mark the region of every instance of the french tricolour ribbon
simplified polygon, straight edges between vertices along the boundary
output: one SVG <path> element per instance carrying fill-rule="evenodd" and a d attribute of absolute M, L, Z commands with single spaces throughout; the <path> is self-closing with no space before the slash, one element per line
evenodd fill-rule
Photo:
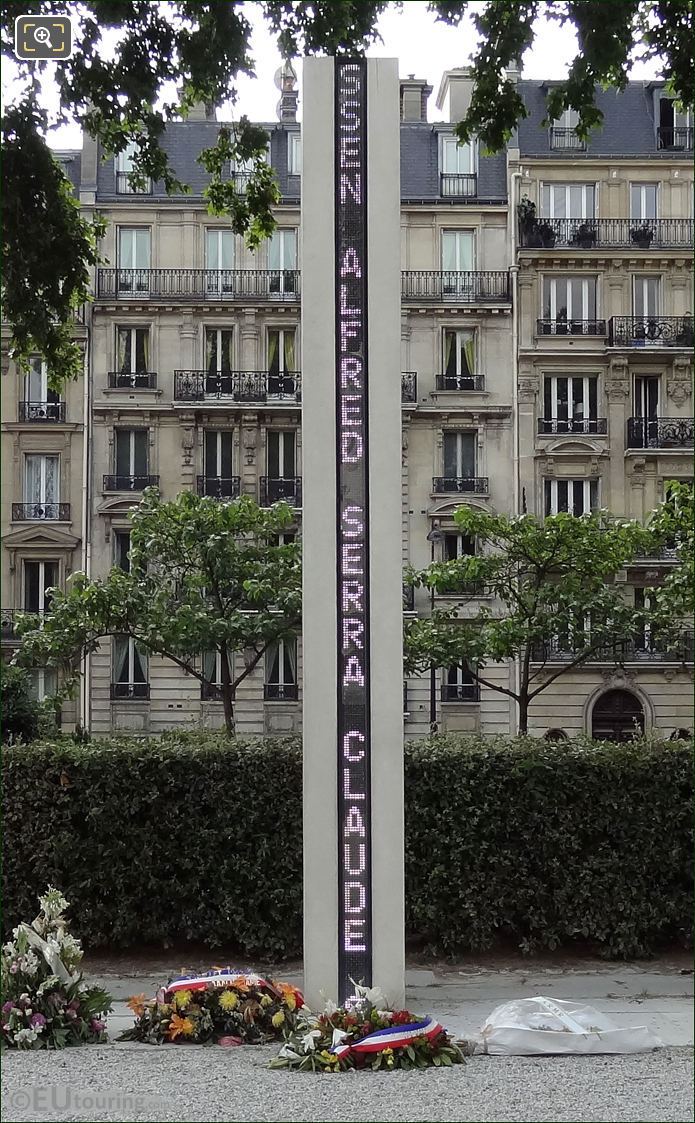
<path fill-rule="evenodd" d="M 443 1026 L 431 1017 L 424 1021 L 389 1027 L 384 1029 L 377 1030 L 353 1044 L 340 1044 L 329 1050 L 340 1058 L 350 1053 L 375 1053 L 387 1048 L 404 1048 L 414 1040 L 423 1036 L 431 1040 L 443 1032 Z"/>
<path fill-rule="evenodd" d="M 276 994 L 275 988 L 266 980 L 257 975 L 243 972 L 229 968 L 221 968 L 197 974 L 180 976 L 170 981 L 165 989 L 167 994 L 171 994 L 184 990 L 196 991 L 205 989 L 209 987 L 222 988 L 233 985 L 237 982 L 248 986 L 263 987 Z"/>

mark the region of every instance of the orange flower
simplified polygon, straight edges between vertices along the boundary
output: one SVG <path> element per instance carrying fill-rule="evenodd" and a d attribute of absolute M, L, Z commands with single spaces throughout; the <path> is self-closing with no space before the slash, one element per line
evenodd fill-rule
<path fill-rule="evenodd" d="M 139 995 L 128 998 L 127 1005 L 136 1017 L 139 1017 L 143 1015 L 145 1011 L 145 1004 L 148 998 L 144 992 Z"/>
<path fill-rule="evenodd" d="M 282 982 L 278 982 L 275 984 L 286 1006 L 291 1010 L 301 1007 L 304 1003 L 303 995 L 294 987 L 290 984 Z"/>
<path fill-rule="evenodd" d="M 173 1041 L 179 1036 L 190 1037 L 194 1033 L 195 1027 L 193 1020 L 187 1017 L 181 1017 L 177 1014 L 173 1014 L 169 1025 L 168 1034 L 169 1040 Z"/>
<path fill-rule="evenodd" d="M 249 990 L 249 986 L 243 976 L 237 976 L 230 981 L 229 985 L 233 987 L 239 991 L 245 992 Z"/>

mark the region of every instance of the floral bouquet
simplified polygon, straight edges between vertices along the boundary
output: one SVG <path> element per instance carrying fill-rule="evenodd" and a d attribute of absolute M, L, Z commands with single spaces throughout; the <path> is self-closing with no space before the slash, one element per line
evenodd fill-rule
<path fill-rule="evenodd" d="M 241 972 L 228 968 L 215 968 L 204 974 L 178 977 L 161 989 L 153 1000 L 148 1000 L 144 994 L 131 998 L 128 1003 L 136 1018 L 134 1026 L 120 1035 L 120 1040 L 133 1040 L 156 1044 L 167 1043 L 199 1043 L 216 1042 L 221 1045 L 263 1044 L 283 1038 L 287 1032 L 293 1030 L 304 1001 L 301 992 L 289 984 L 264 979 L 254 974 Z"/>
<path fill-rule="evenodd" d="M 385 1000 L 380 988 L 355 985 L 355 993 L 340 1008 L 329 1002 L 324 1013 L 317 1016 L 305 1007 L 299 1012 L 294 1029 L 285 1033 L 285 1042 L 278 1055 L 269 1065 L 274 1068 L 286 1067 L 304 1071 L 345 1071 L 352 1068 L 379 1070 L 437 1067 L 465 1063 L 463 1053 L 437 1021 L 431 1018 L 421 1018 L 407 1010 L 392 1011 L 385 1008 Z"/>
<path fill-rule="evenodd" d="M 35 1049 L 104 1042 L 106 1038 L 105 1016 L 111 1008 L 111 998 L 102 988 L 83 986 L 83 975 L 76 969 L 83 956 L 80 942 L 70 935 L 64 913 L 69 904 L 58 890 L 49 886 L 45 895 L 39 898 L 40 912 L 31 925 L 21 924 L 12 931 L 13 939 L 2 947 L 0 963 L 0 998 L 2 1002 L 2 1045 L 11 1047 Z"/>

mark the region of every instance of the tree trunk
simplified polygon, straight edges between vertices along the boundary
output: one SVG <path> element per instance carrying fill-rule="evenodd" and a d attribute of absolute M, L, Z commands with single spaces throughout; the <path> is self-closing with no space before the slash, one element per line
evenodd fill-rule
<path fill-rule="evenodd" d="M 229 737 L 233 737 L 235 732 L 234 721 L 234 693 L 230 673 L 226 644 L 221 647 L 221 691 L 223 704 L 226 732 Z"/>
<path fill-rule="evenodd" d="M 519 715 L 519 735 L 526 735 L 528 731 L 528 712 L 529 706 L 528 691 L 523 688 L 518 697 Z"/>

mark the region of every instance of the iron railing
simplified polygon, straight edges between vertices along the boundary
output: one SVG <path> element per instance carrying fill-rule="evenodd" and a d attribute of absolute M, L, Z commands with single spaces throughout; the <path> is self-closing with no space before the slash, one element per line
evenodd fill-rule
<path fill-rule="evenodd" d="M 659 126 L 657 129 L 657 145 L 659 149 L 666 150 L 688 150 L 693 148 L 693 128 L 690 126 Z"/>
<path fill-rule="evenodd" d="M 286 501 L 294 507 L 301 507 L 301 477 L 290 477 L 274 478 L 263 476 L 259 478 L 260 492 L 260 507 L 267 507 L 279 501 Z"/>
<path fill-rule="evenodd" d="M 543 318 L 537 320 L 537 335 L 570 336 L 606 336 L 606 325 L 605 320 L 561 319 L 551 319 Z"/>
<path fill-rule="evenodd" d="M 110 694 L 111 700 L 148 700 L 150 696 L 150 687 L 149 683 L 111 683 L 110 688 Z"/>
<path fill-rule="evenodd" d="M 300 274 L 298 270 L 180 269 L 109 269 L 98 269 L 97 284 L 97 298 L 105 299 L 112 298 L 159 300 L 166 299 L 229 301 L 240 300 L 273 300 L 298 301 L 300 292 Z"/>
<path fill-rule="evenodd" d="M 441 702 L 477 702 L 480 696 L 479 683 L 472 683 L 470 684 L 444 684 L 441 688 Z"/>
<path fill-rule="evenodd" d="M 116 190 L 117 194 L 139 195 L 152 195 L 152 185 L 149 178 L 143 186 L 133 186 L 130 179 L 130 173 L 123 171 L 116 171 Z"/>
<path fill-rule="evenodd" d="M 17 521 L 51 520 L 64 521 L 70 521 L 70 503 L 46 502 L 12 503 L 12 520 Z"/>
<path fill-rule="evenodd" d="M 45 421 L 60 422 L 65 421 L 65 402 L 31 401 L 19 401 L 18 406 L 18 421 L 23 422 L 41 422 Z"/>
<path fill-rule="evenodd" d="M 401 399 L 402 403 L 417 403 L 417 372 L 403 372 L 401 376 Z"/>
<path fill-rule="evenodd" d="M 486 494 L 489 490 L 489 482 L 487 477 L 433 477 L 433 493 L 471 493 Z"/>
<path fill-rule="evenodd" d="M 589 435 L 594 434 L 603 435 L 607 434 L 607 418 L 572 419 L 538 418 L 538 435 L 577 434 Z"/>
<path fill-rule="evenodd" d="M 674 317 L 659 316 L 649 317 L 620 316 L 611 318 L 609 322 L 609 345 L 616 346 L 638 347 L 643 346 L 666 346 L 692 348 L 695 341 L 694 319 L 690 316 Z"/>
<path fill-rule="evenodd" d="M 678 418 L 658 417 L 654 418 L 632 417 L 627 420 L 627 447 L 633 449 L 655 448 L 660 449 L 694 449 L 695 420 L 693 417 Z"/>
<path fill-rule="evenodd" d="M 452 173 L 444 172 L 440 174 L 440 194 L 442 197 L 463 198 L 475 198 L 477 195 L 477 175 L 473 173 Z"/>
<path fill-rule="evenodd" d="M 108 372 L 108 386 L 112 389 L 156 389 L 157 385 L 157 373 L 149 371 L 123 372 L 124 371 L 113 372 Z"/>
<path fill-rule="evenodd" d="M 450 376 L 443 374 L 436 375 L 436 389 L 439 391 L 456 391 L 463 392 L 484 390 L 485 380 L 483 375 L 459 376 Z"/>
<path fill-rule="evenodd" d="M 402 589 L 403 611 L 406 612 L 415 612 L 415 588 L 411 585 L 403 584 Z"/>
<path fill-rule="evenodd" d="M 264 701 L 298 701 L 298 685 L 295 683 L 264 683 Z"/>
<path fill-rule="evenodd" d="M 402 300 L 407 301 L 437 302 L 467 304 L 508 303 L 511 299 L 511 291 L 508 271 L 457 271 L 407 270 L 402 272 Z"/>
<path fill-rule="evenodd" d="M 692 631 L 684 630 L 674 644 L 642 632 L 631 639 L 606 644 L 594 650 L 586 661 L 591 663 L 602 662 L 659 662 L 692 663 L 695 649 L 694 635 Z M 559 639 L 555 641 L 533 644 L 531 657 L 533 662 L 572 662 L 585 648 L 586 644 L 574 647 L 565 640 Z"/>
<path fill-rule="evenodd" d="M 0 638 L 7 641 L 13 638 L 15 633 L 15 624 L 17 616 L 20 614 L 21 610 L 3 608 L 0 612 Z"/>
<path fill-rule="evenodd" d="M 178 401 L 204 401 L 223 398 L 245 403 L 271 403 L 275 401 L 299 402 L 301 398 L 301 373 L 297 371 L 276 374 L 265 371 L 232 371 L 224 373 L 210 373 L 204 370 L 178 370 L 174 370 L 174 399 Z"/>
<path fill-rule="evenodd" d="M 221 685 L 219 684 L 207 682 L 201 682 L 201 700 L 206 701 L 222 701 L 222 696 Z"/>
<path fill-rule="evenodd" d="M 570 128 L 555 126 L 551 126 L 549 130 L 549 144 L 551 149 L 556 149 L 582 151 L 586 150 L 586 141 L 580 138 L 577 134 L 574 128 Z"/>
<path fill-rule="evenodd" d="M 110 474 L 103 476 L 103 492 L 122 491 L 141 491 L 150 486 L 158 486 L 159 482 L 159 475 L 126 475 Z"/>
<path fill-rule="evenodd" d="M 226 478 L 222 477 L 207 477 L 200 474 L 197 478 L 197 492 L 199 496 L 207 496 L 215 498 L 234 499 L 238 498 L 240 494 L 241 481 L 239 476 L 230 477 Z"/>
<path fill-rule="evenodd" d="M 694 224 L 692 219 L 561 219 L 543 218 L 520 230 L 520 241 L 522 248 L 579 247 L 583 249 L 599 249 L 607 247 L 646 249 L 680 248 L 689 249 L 693 247 L 694 233 Z"/>

